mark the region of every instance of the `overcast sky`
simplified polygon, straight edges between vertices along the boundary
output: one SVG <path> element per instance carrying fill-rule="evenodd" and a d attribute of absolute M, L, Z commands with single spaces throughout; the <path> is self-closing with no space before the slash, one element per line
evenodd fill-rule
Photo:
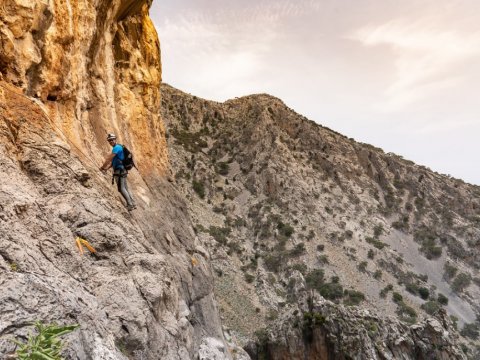
<path fill-rule="evenodd" d="M 218 101 L 254 93 L 268 93 L 282 99 L 289 107 L 315 121 L 358 141 L 368 143 L 440 172 L 480 185 L 480 63 L 480 1 L 473 0 L 243 0 L 154 0 L 151 11 L 161 42 L 164 82 L 197 96 Z"/>

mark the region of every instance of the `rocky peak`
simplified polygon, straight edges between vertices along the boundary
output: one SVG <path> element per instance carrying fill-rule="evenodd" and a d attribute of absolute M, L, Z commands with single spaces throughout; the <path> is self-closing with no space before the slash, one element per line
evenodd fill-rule
<path fill-rule="evenodd" d="M 472 355 L 477 345 L 479 305 L 476 299 L 480 293 L 478 274 L 480 229 L 476 220 L 479 215 L 480 192 L 478 187 L 441 174 L 367 144 L 362 144 L 315 123 L 296 113 L 279 100 L 265 95 L 254 95 L 219 103 L 206 101 L 164 85 L 162 113 L 166 123 L 172 168 L 179 187 L 186 196 L 199 238 L 210 247 L 216 278 L 216 291 L 225 325 L 232 329 L 245 344 L 256 337 L 256 333 L 286 313 L 297 311 L 300 317 L 305 310 L 298 307 L 301 289 L 312 291 L 339 304 L 361 307 L 380 317 L 396 317 L 408 326 L 423 321 L 445 309 L 464 336 L 464 346 L 470 346 Z M 271 358 L 289 358 L 282 354 Z"/>

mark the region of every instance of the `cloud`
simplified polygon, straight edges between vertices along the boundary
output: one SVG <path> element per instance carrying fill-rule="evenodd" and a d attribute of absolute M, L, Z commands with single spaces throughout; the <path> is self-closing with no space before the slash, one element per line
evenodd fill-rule
<path fill-rule="evenodd" d="M 274 31 L 270 30 L 263 31 L 262 36 L 255 36 L 255 31 L 247 26 L 239 27 L 227 31 L 224 21 L 210 22 L 199 16 L 182 17 L 173 22 L 166 21 L 158 30 L 162 35 L 162 50 L 165 55 L 163 61 L 165 80 L 170 82 L 168 74 L 176 79 L 176 85 L 186 90 L 219 100 L 225 96 L 232 96 L 235 91 L 226 91 L 235 84 L 239 84 L 258 72 L 262 65 L 261 57 L 264 53 L 269 51 L 272 40 L 276 35 Z M 175 68 L 175 72 L 167 70 Z"/>
<path fill-rule="evenodd" d="M 319 9 L 319 2 L 314 0 L 289 1 L 263 1 L 246 6 L 240 3 L 233 7 L 215 8 L 211 7 L 195 8 L 177 13 L 163 19 L 156 27 L 161 38 L 165 81 L 170 82 L 169 76 L 176 77 L 174 85 L 216 100 L 222 100 L 250 92 L 261 91 L 262 77 L 268 70 L 272 55 L 282 45 L 282 37 L 289 35 L 284 26 L 289 20 Z M 176 73 L 167 70 L 175 68 Z"/>
<path fill-rule="evenodd" d="M 393 53 L 396 72 L 393 81 L 386 91 L 384 100 L 379 107 L 385 111 L 394 111 L 441 90 L 455 86 L 461 79 L 459 69 L 463 63 L 480 55 L 480 31 L 469 32 L 452 29 L 445 29 L 442 23 L 445 19 L 427 18 L 411 22 L 404 19 L 398 19 L 375 26 L 371 25 L 363 27 L 353 32 L 348 38 L 358 41 L 365 46 L 387 46 Z"/>
<path fill-rule="evenodd" d="M 164 81 L 183 90 L 205 98 L 219 101 L 251 93 L 267 92 L 279 97 L 297 111 L 327 126 L 364 142 L 368 142 L 418 161 L 480 184 L 480 172 L 474 167 L 462 167 L 459 160 L 464 158 L 475 163 L 476 134 L 480 129 L 477 91 L 480 80 L 480 2 L 459 0 L 408 0 L 399 2 L 392 0 L 310 0 L 306 1 L 276 0 L 155 0 L 151 10 L 161 41 Z M 459 153 L 464 148 L 473 150 Z"/>
<path fill-rule="evenodd" d="M 444 133 L 445 134 L 451 134 L 454 132 L 462 133 L 460 132 L 472 130 L 476 132 L 478 127 L 478 121 L 470 119 L 471 120 L 446 121 L 448 120 L 438 121 L 433 124 L 425 124 L 421 126 L 416 129 L 415 133 L 427 136 L 434 134 Z"/>

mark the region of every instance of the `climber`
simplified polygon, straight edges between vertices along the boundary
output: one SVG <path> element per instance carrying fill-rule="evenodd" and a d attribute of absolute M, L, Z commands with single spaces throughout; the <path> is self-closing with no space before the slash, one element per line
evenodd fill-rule
<path fill-rule="evenodd" d="M 112 153 L 107 156 L 103 164 L 100 168 L 101 171 L 105 171 L 112 167 L 114 171 L 113 174 L 113 178 L 117 184 L 118 191 L 119 191 L 125 200 L 127 204 L 127 210 L 130 211 L 136 208 L 136 206 L 130 193 L 128 189 L 127 180 L 128 171 L 125 168 L 123 164 L 124 156 L 123 146 L 116 143 L 116 135 L 111 133 L 107 135 L 107 140 L 112 147 Z"/>

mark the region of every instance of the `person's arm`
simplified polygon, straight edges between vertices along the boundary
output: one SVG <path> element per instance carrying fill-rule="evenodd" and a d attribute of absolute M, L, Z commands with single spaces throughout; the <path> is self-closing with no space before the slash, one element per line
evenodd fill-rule
<path fill-rule="evenodd" d="M 112 153 L 108 155 L 107 156 L 103 164 L 100 168 L 101 171 L 104 171 L 109 169 L 112 165 L 112 161 L 116 154 Z"/>

